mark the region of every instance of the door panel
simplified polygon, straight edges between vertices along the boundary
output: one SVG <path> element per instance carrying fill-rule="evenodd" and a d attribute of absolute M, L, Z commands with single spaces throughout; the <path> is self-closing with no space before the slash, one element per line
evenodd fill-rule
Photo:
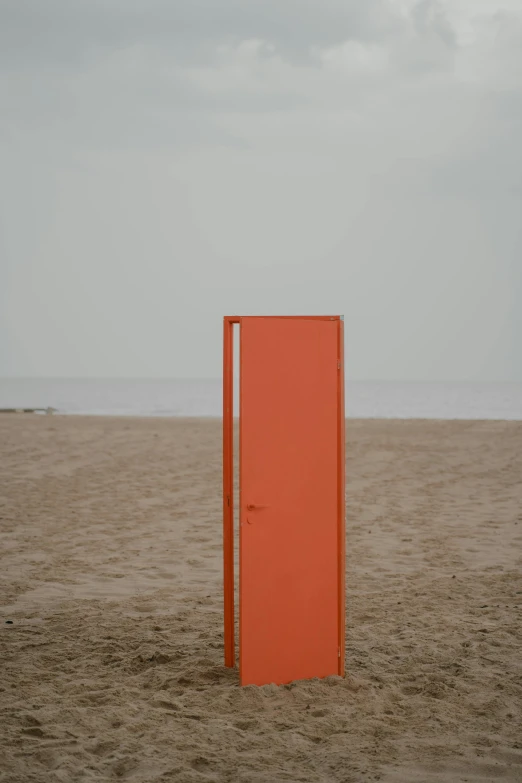
<path fill-rule="evenodd" d="M 292 680 L 340 673 L 340 617 L 344 612 L 344 594 L 340 591 L 342 558 L 339 550 L 345 546 L 340 537 L 340 418 L 340 321 L 336 319 L 242 317 L 240 331 L 240 673 L 241 684 L 285 683 Z"/>

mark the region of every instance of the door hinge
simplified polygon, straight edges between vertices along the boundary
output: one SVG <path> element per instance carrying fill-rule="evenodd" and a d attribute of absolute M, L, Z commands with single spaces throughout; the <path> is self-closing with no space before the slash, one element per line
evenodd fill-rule
<path fill-rule="evenodd" d="M 340 370 L 341 368 L 341 363 L 339 360 L 337 363 L 337 369 Z"/>
<path fill-rule="evenodd" d="M 339 645 L 338 650 L 338 658 L 342 657 L 341 656 L 341 649 Z"/>

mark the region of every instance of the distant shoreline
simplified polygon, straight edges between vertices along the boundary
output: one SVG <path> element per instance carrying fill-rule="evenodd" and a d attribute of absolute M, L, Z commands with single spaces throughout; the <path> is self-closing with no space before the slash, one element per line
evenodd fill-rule
<path fill-rule="evenodd" d="M 51 405 L 61 415 L 90 415 L 140 417 L 220 417 L 222 412 L 222 380 L 124 379 L 0 379 L 0 408 L 46 408 Z M 372 382 L 352 381 L 348 379 L 346 385 L 346 416 L 350 419 L 483 420 L 510 421 L 522 420 L 522 384 L 426 383 Z M 236 380 L 235 399 L 235 411 L 237 415 L 238 387 Z"/>

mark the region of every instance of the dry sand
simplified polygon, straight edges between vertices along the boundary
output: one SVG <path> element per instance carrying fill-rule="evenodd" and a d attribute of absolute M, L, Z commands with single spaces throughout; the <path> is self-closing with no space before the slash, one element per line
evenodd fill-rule
<path fill-rule="evenodd" d="M 0 650 L 0 781 L 243 781 L 247 783 L 287 781 L 522 781 L 521 545 L 522 541 L 522 423 L 482 422 L 348 421 L 347 626 L 347 677 L 260 688 L 238 688 L 237 673 L 222 666 L 220 462 L 220 425 L 219 421 L 0 416 Z"/>

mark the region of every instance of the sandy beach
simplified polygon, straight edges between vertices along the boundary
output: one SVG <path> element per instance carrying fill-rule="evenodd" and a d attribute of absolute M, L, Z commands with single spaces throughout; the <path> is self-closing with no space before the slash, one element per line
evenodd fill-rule
<path fill-rule="evenodd" d="M 276 686 L 238 688 L 237 671 L 223 668 L 222 642 L 221 422 L 209 419 L 131 419 L 0 415 L 0 780 L 8 783 L 107 780 L 266 783 L 285 781 L 381 781 L 426 783 L 522 780 L 522 422 L 347 421 L 347 598 L 346 677 Z"/>

